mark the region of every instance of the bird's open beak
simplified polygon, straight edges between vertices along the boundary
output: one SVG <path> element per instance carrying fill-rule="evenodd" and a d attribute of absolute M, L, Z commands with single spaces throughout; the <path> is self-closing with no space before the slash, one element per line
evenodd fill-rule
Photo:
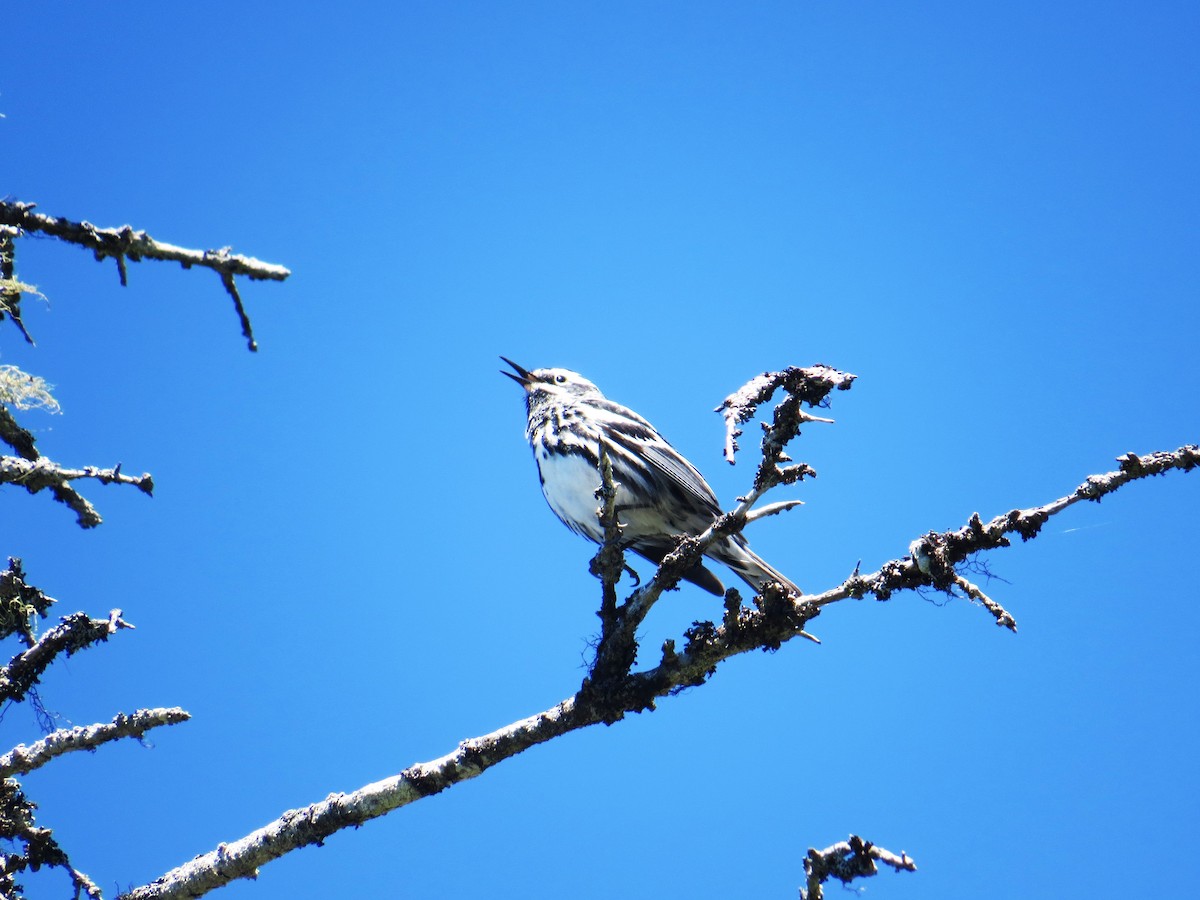
<path fill-rule="evenodd" d="M 501 370 L 501 374 L 505 375 L 511 378 L 527 390 L 533 380 L 531 373 L 526 369 L 506 357 L 500 356 L 501 359 L 515 370 L 517 374 Z"/>

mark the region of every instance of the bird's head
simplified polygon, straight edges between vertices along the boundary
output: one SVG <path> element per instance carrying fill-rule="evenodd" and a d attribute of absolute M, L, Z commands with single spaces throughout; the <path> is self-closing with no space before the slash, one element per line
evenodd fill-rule
<path fill-rule="evenodd" d="M 581 398 L 590 397 L 598 398 L 603 396 L 595 384 L 576 372 L 561 368 L 542 368 L 534 370 L 527 370 L 505 357 L 499 357 L 515 370 L 515 374 L 501 369 L 501 373 L 511 378 L 523 387 L 526 392 L 531 405 L 538 405 L 542 403 L 569 403 Z"/>

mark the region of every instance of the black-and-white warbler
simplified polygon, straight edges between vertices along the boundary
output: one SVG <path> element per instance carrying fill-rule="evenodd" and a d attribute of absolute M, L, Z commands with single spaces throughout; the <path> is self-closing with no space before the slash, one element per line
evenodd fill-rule
<path fill-rule="evenodd" d="M 651 424 L 632 410 L 606 399 L 594 384 L 575 372 L 559 368 L 526 369 L 501 356 L 516 373 L 502 372 L 525 388 L 528 419 L 526 433 L 538 468 L 543 494 L 557 517 L 573 531 L 599 543 L 603 543 L 596 493 L 601 484 L 599 458 L 602 439 L 610 458 L 616 490 L 615 510 L 623 529 L 623 546 L 657 564 L 674 548 L 679 534 L 697 535 L 706 529 L 722 511 L 710 486 L 696 468 L 672 447 Z M 726 565 L 757 592 L 772 581 L 799 595 L 800 589 L 750 550 L 743 535 L 739 534 L 711 544 L 705 555 Z M 699 562 L 683 577 L 710 592 L 721 596 L 725 590 L 720 580 Z"/>

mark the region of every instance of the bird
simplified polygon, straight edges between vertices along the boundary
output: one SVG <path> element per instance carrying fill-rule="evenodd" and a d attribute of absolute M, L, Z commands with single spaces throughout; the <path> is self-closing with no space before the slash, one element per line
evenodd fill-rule
<path fill-rule="evenodd" d="M 563 368 L 526 369 L 504 356 L 499 357 L 515 371 L 499 370 L 524 388 L 527 414 L 526 435 L 537 466 L 542 492 L 552 511 L 568 528 L 600 545 L 605 540 L 599 520 L 597 492 L 602 483 L 599 467 L 602 442 L 610 458 L 616 490 L 615 510 L 622 527 L 622 545 L 657 565 L 675 548 L 679 535 L 699 535 L 723 512 L 713 491 L 698 470 L 641 415 L 605 397 L 597 386 L 579 373 Z M 759 594 L 772 581 L 798 596 L 801 589 L 749 549 L 746 538 L 740 533 L 713 542 L 703 555 L 725 565 Z M 723 582 L 700 560 L 681 577 L 716 596 L 725 594 Z"/>

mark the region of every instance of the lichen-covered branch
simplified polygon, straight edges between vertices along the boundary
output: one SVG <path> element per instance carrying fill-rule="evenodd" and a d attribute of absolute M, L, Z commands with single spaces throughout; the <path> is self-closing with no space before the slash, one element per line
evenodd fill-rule
<path fill-rule="evenodd" d="M 44 866 L 62 868 L 67 872 L 75 889 L 76 898 L 82 895 L 99 900 L 101 893 L 97 885 L 85 874 L 72 866 L 68 857 L 54 838 L 51 829 L 37 826 L 34 817 L 36 806 L 26 798 L 19 784 L 11 778 L 0 780 L 0 840 L 17 843 L 20 849 L 14 853 L 0 854 L 0 897 L 8 898 L 21 896 L 21 889 L 14 877 L 26 870 L 36 871 Z"/>
<path fill-rule="evenodd" d="M 772 423 L 764 426 L 763 457 L 755 476 L 754 485 L 733 510 L 719 517 L 699 535 L 681 535 L 674 549 L 662 561 L 653 579 L 633 593 L 618 611 L 619 627 L 614 631 L 632 641 L 634 633 L 663 591 L 674 589 L 690 569 L 715 542 L 741 532 L 750 521 L 801 505 L 799 500 L 780 501 L 755 510 L 755 503 L 772 488 L 815 476 L 815 470 L 805 463 L 780 466 L 791 461 L 783 450 L 799 433 L 801 425 L 809 421 L 830 421 L 808 415 L 801 410 L 800 404 L 819 405 L 825 403 L 831 391 L 849 389 L 857 376 L 823 366 L 805 368 L 791 367 L 781 372 L 762 374 L 724 401 L 717 411 L 724 411 L 727 424 L 727 449 L 736 445 L 737 426 L 753 416 L 759 403 L 764 402 L 781 386 L 788 395 L 775 411 Z M 596 670 L 606 665 L 604 642 L 597 652 Z M 801 635 L 815 641 L 814 637 L 801 629 Z"/>
<path fill-rule="evenodd" d="M 1041 507 L 1013 511 L 984 524 L 976 514 L 958 531 L 928 534 L 914 543 L 909 553 L 864 576 L 856 572 L 842 584 L 821 593 L 799 596 L 769 586 L 745 608 L 735 590 L 727 592 L 722 623 L 697 622 L 686 632 L 684 649 L 667 640 L 658 665 L 645 671 L 629 672 L 624 649 L 606 650 L 607 638 L 597 650 L 597 660 L 578 692 L 550 709 L 483 736 L 462 742 L 453 752 L 431 762 L 416 764 L 394 776 L 287 813 L 249 835 L 193 859 L 151 883 L 121 895 L 124 900 L 163 900 L 196 897 L 238 878 L 253 877 L 261 865 L 299 847 L 320 842 L 342 828 L 353 827 L 479 775 L 504 760 L 565 733 L 599 723 L 614 723 L 629 713 L 654 709 L 657 699 L 705 682 L 725 659 L 754 650 L 773 649 L 798 636 L 809 637 L 804 626 L 829 604 L 870 594 L 883 601 L 899 590 L 923 587 L 953 590 L 956 567 L 974 553 L 1009 545 L 1007 535 L 1015 532 L 1027 539 L 1035 535 L 1045 520 L 1080 499 L 1094 500 L 1134 480 L 1174 469 L 1190 470 L 1200 463 L 1200 449 L 1190 445 L 1173 452 L 1121 457 L 1121 470 L 1091 477 L 1071 495 Z M 619 609 L 614 634 L 635 627 L 654 598 L 674 585 L 699 558 L 708 541 L 742 527 L 766 486 L 756 486 L 733 511 L 720 518 L 701 536 L 683 538 L 674 552 L 665 557 L 652 581 L 636 589 Z M 852 837 L 850 842 L 810 855 L 813 865 L 824 865 L 825 878 L 881 861 L 900 869 L 915 870 L 911 860 Z M 777 431 L 798 425 L 804 419 L 791 411 L 770 426 Z M 848 377 L 831 380 L 831 388 L 849 385 Z M 605 658 L 610 652 L 621 656 L 617 663 Z"/>
<path fill-rule="evenodd" d="M 150 475 L 128 476 L 121 473 L 119 464 L 110 470 L 87 466 L 81 469 L 66 469 L 39 454 L 34 435 L 17 423 L 7 407 L 0 402 L 0 438 L 17 452 L 19 458 L 0 456 L 0 484 L 9 483 L 18 484 L 33 494 L 47 487 L 56 499 L 75 511 L 79 525 L 86 529 L 101 524 L 102 518 L 90 502 L 69 485 L 69 481 L 81 478 L 94 478 L 106 484 L 115 482 L 134 485 L 147 494 L 152 494 L 153 482 Z"/>
<path fill-rule="evenodd" d="M 248 318 L 233 280 L 236 275 L 255 280 L 283 281 L 292 273 L 285 267 L 232 253 L 228 247 L 212 250 L 198 250 L 181 247 L 154 239 L 143 230 L 135 230 L 129 225 L 113 228 L 101 228 L 84 221 L 79 222 L 35 212 L 36 204 L 0 200 L 0 250 L 6 253 L 10 268 L 13 255 L 13 236 L 23 233 L 41 233 L 90 249 L 98 261 L 111 257 L 116 261 L 121 284 L 127 284 L 127 259 L 136 262 L 146 259 L 179 262 L 184 268 L 199 267 L 211 269 L 219 274 L 224 287 L 233 300 L 249 349 L 257 349 Z M 19 293 L 15 298 L 6 295 L 4 303 L 19 326 Z"/>
<path fill-rule="evenodd" d="M 667 641 L 658 665 L 645 671 L 630 671 L 636 654 L 635 630 L 661 591 L 674 587 L 712 541 L 744 528 L 755 502 L 771 487 L 812 473 L 806 466 L 784 466 L 783 447 L 805 419 L 795 398 L 820 403 L 831 389 L 848 387 L 853 377 L 827 370 L 817 373 L 820 391 L 807 395 L 813 371 L 789 370 L 776 381 L 769 377 L 735 404 L 734 420 L 780 385 L 790 390 L 783 413 L 777 411 L 763 441 L 772 466 L 760 467 L 753 490 L 701 535 L 684 537 L 647 584 L 638 587 L 618 609 L 610 627 L 603 610 L 622 563 L 614 558 L 597 559 L 594 569 L 607 581 L 601 615 L 606 627 L 592 669 L 577 693 L 550 709 L 483 736 L 462 742 L 453 752 L 347 794 L 336 794 L 302 809 L 292 810 L 242 839 L 225 844 L 122 896 L 132 900 L 195 897 L 237 878 L 254 877 L 259 866 L 298 847 L 320 842 L 341 828 L 355 826 L 478 775 L 506 759 L 570 731 L 601 723 L 614 723 L 629 713 L 652 709 L 658 699 L 707 680 L 726 658 L 753 650 L 774 649 L 797 636 L 809 637 L 804 626 L 830 603 L 871 594 L 883 600 L 902 588 L 954 586 L 954 567 L 974 551 L 1007 545 L 1006 531 L 1019 530 L 1031 537 L 1034 522 L 1064 507 L 1060 501 L 1035 510 L 1017 511 L 983 526 L 976 515 L 961 531 L 927 535 L 916 543 L 914 551 L 865 576 L 856 573 L 842 585 L 822 593 L 800 596 L 770 585 L 745 608 L 735 590 L 727 593 L 722 623 L 697 622 L 686 632 L 682 651 Z M 1089 500 L 1145 474 L 1195 466 L 1195 447 L 1165 454 L 1123 459 L 1123 476 L 1106 475 L 1088 479 Z M 912 862 L 853 838 L 844 853 L 838 846 L 811 858 L 824 861 L 826 877 L 837 874 L 855 856 L 865 863 L 881 860 L 900 868 L 913 869 Z M 602 470 L 600 508 L 611 519 L 612 474 Z"/>
<path fill-rule="evenodd" d="M 21 426 L 10 413 L 6 406 L 0 403 L 0 439 L 6 443 L 24 459 L 31 460 L 37 460 L 40 455 L 35 446 L 36 441 L 31 432 Z"/>
<path fill-rule="evenodd" d="M 772 446 L 777 454 L 796 432 L 787 433 L 788 419 L 793 419 L 796 429 L 804 421 L 830 421 L 804 412 L 800 409 L 801 403 L 813 407 L 823 404 L 832 390 L 849 390 L 857 376 L 819 364 L 811 367 L 790 367 L 778 372 L 767 372 L 752 379 L 737 391 L 727 397 L 715 411 L 723 415 L 726 425 L 725 458 L 732 465 L 735 461 L 735 455 L 739 447 L 736 439 L 743 433 L 740 427 L 752 418 L 762 404 L 769 402 L 776 390 L 782 387 L 787 393 L 790 401 L 785 401 L 776 412 L 775 426 L 778 430 Z"/>
<path fill-rule="evenodd" d="M 38 617 L 45 618 L 49 607 L 56 601 L 37 588 L 26 583 L 21 559 L 9 557 L 8 568 L 0 573 L 0 640 L 16 633 L 28 648 L 35 644 L 34 623 Z"/>
<path fill-rule="evenodd" d="M 76 469 L 63 467 L 43 456 L 34 461 L 11 457 L 0 457 L 0 482 L 18 484 L 33 492 L 55 485 L 60 482 L 81 479 L 95 479 L 104 484 L 116 483 L 132 485 L 149 495 L 153 495 L 153 477 L 147 473 L 137 476 L 122 474 L 120 464 L 110 469 L 88 466 Z"/>
<path fill-rule="evenodd" d="M 17 452 L 19 457 L 0 456 L 0 484 L 8 483 L 17 484 L 32 493 L 48 488 L 56 500 L 63 503 L 76 513 L 78 524 L 84 528 L 96 527 L 103 521 L 97 510 L 68 483 L 72 480 L 92 477 L 104 484 L 115 483 L 131 484 L 148 494 L 152 494 L 153 482 L 151 475 L 129 476 L 121 473 L 119 464 L 111 469 L 92 467 L 69 469 L 60 466 L 39 453 L 34 436 L 17 422 L 7 407 L 0 402 L 0 438 Z"/>
<path fill-rule="evenodd" d="M 878 870 L 875 862 L 881 862 L 898 871 L 916 872 L 916 864 L 903 851 L 898 855 L 852 834 L 847 841 L 840 842 L 822 850 L 810 849 L 804 863 L 806 875 L 806 886 L 800 890 L 801 900 L 824 900 L 823 884 L 832 877 L 846 885 L 859 878 L 875 876 Z"/>
<path fill-rule="evenodd" d="M 1162 451 L 1140 456 L 1131 452 L 1118 457 L 1119 469 L 1106 473 L 1090 476 L 1071 493 L 1042 506 L 1010 511 L 984 523 L 976 512 L 961 529 L 942 533 L 930 532 L 912 543 L 908 558 L 890 561 L 878 572 L 865 576 L 853 576 L 837 589 L 828 593 L 831 602 L 842 597 L 846 590 L 850 596 L 862 596 L 869 593 L 885 601 L 894 591 L 908 588 L 929 587 L 948 593 L 958 586 L 988 609 L 1000 626 L 1016 631 L 1016 622 L 1006 610 L 959 574 L 956 568 L 975 553 L 1010 546 L 1009 535 L 1017 534 L 1026 541 L 1035 537 L 1049 518 L 1082 501 L 1098 502 L 1106 495 L 1133 481 L 1177 470 L 1187 472 L 1200 465 L 1200 446 L 1186 445 L 1173 451 Z"/>
<path fill-rule="evenodd" d="M 44 765 L 54 758 L 69 752 L 80 750 L 93 750 L 107 742 L 129 737 L 141 739 L 147 731 L 160 726 L 178 724 L 189 719 L 191 715 L 179 707 L 172 708 L 140 709 L 131 714 L 120 713 L 110 722 L 57 730 L 29 746 L 21 744 L 0 757 L 0 777 L 22 774 L 26 774 Z"/>
<path fill-rule="evenodd" d="M 599 503 L 598 516 L 604 538 L 602 545 L 589 566 L 591 573 L 602 579 L 602 600 L 599 614 L 602 624 L 602 639 L 615 627 L 617 619 L 617 603 L 616 586 L 626 568 L 624 553 L 621 545 L 622 527 L 618 520 L 615 504 L 617 494 L 610 455 L 602 439 L 600 446 L 599 466 L 601 477 L 601 487 L 595 492 Z"/>
<path fill-rule="evenodd" d="M 824 366 L 805 368 L 792 367 L 784 371 L 759 376 L 748 386 L 726 400 L 717 411 L 727 410 L 728 442 L 734 443 L 733 429 L 756 413 L 757 405 L 782 386 L 788 395 L 776 410 L 772 424 L 764 427 L 763 456 L 752 491 L 740 499 L 736 509 L 718 518 L 700 534 L 680 536 L 675 548 L 664 558 L 653 579 L 635 591 L 619 608 L 615 604 L 615 578 L 620 576 L 608 549 L 620 536 L 613 503 L 612 471 L 601 452 L 601 488 L 596 497 L 605 501 L 598 514 L 607 540 L 592 564 L 593 574 L 606 575 L 601 611 L 603 627 L 593 666 L 581 689 L 580 699 L 589 699 L 594 692 L 607 693 L 612 685 L 629 674 L 637 655 L 636 631 L 664 590 L 672 590 L 713 544 L 739 532 L 754 518 L 775 514 L 799 505 L 799 500 L 782 501 L 755 511 L 754 506 L 765 493 L 775 487 L 816 475 L 808 464 L 780 465 L 790 461 L 783 451 L 785 446 L 798 435 L 801 424 L 819 419 L 801 412 L 800 403 L 821 404 L 834 389 L 848 390 L 856 377 Z M 800 633 L 813 641 L 817 639 L 801 629 Z M 673 643 L 666 644 L 663 650 L 673 652 Z M 616 710 L 617 719 L 625 712 Z"/>
<path fill-rule="evenodd" d="M 14 267 L 15 253 L 13 239 L 20 234 L 20 230 L 10 226 L 0 226 L 0 320 L 6 315 L 10 317 L 28 343 L 34 343 L 22 320 L 20 304 L 26 286 L 16 280 Z"/>
<path fill-rule="evenodd" d="M 10 483 L 23 487 L 32 494 L 48 487 L 57 500 L 64 503 L 76 513 L 78 524 L 85 528 L 94 527 L 103 521 L 89 501 L 68 485 L 69 481 L 80 479 L 95 479 L 104 484 L 116 483 L 133 485 L 148 495 L 153 495 L 153 477 L 147 473 L 137 476 L 126 475 L 120 471 L 120 465 L 107 469 L 91 466 L 75 469 L 63 467 L 43 456 L 31 460 L 18 457 L 0 456 L 0 483 Z"/>
<path fill-rule="evenodd" d="M 60 624 L 46 631 L 32 646 L 17 655 L 5 666 L 0 668 L 0 704 L 10 700 L 19 701 L 37 683 L 41 675 L 60 654 L 65 652 L 67 656 L 96 643 L 104 641 L 118 630 L 134 627 L 122 619 L 120 610 L 113 610 L 107 619 L 92 618 L 81 612 L 64 617 Z"/>
<path fill-rule="evenodd" d="M 431 762 L 415 764 L 395 776 L 367 785 L 354 792 L 333 794 L 319 802 L 284 813 L 281 817 L 238 840 L 221 844 L 215 849 L 184 864 L 151 883 L 119 895 L 120 900 L 180 900 L 197 897 L 239 878 L 255 878 L 258 867 L 299 847 L 319 843 L 342 828 L 355 827 L 415 801 L 475 777 L 501 761 L 562 734 L 595 722 L 581 715 L 572 698 L 547 711 L 512 724 L 488 735 L 463 742 L 452 752 Z"/>
<path fill-rule="evenodd" d="M 178 262 L 185 268 L 196 266 L 208 268 L 223 274 L 248 277 L 253 280 L 268 280 L 283 281 L 291 275 L 290 270 L 282 266 L 231 253 L 229 248 L 202 251 L 181 247 L 154 239 L 144 231 L 134 229 L 129 225 L 112 228 L 101 228 L 84 221 L 77 222 L 36 212 L 36 204 L 0 200 L 0 224 L 17 228 L 26 233 L 43 233 L 92 250 L 98 259 L 123 257 L 136 261 L 147 259 Z"/>
<path fill-rule="evenodd" d="M 0 200 L 0 318 L 10 317 L 31 344 L 32 340 L 21 317 L 20 303 L 23 294 L 33 290 L 15 277 L 16 240 L 27 234 L 42 234 L 90 249 L 98 261 L 110 257 L 116 261 L 122 286 L 127 283 L 127 260 L 150 259 L 179 262 L 184 268 L 201 267 L 215 271 L 233 302 L 248 348 L 258 350 L 252 327 L 235 280 L 239 275 L 254 280 L 284 280 L 291 275 L 287 268 L 230 252 L 230 248 L 196 250 L 165 243 L 127 225 L 117 228 L 101 228 L 84 221 L 76 221 L 36 212 L 35 204 Z M 80 527 L 91 528 L 103 521 L 91 503 L 68 484 L 75 478 L 95 478 L 104 483 L 118 482 L 135 485 L 149 494 L 153 486 L 149 475 L 134 477 L 120 475 L 120 465 L 111 470 L 95 467 L 65 469 L 39 455 L 32 434 L 18 424 L 4 404 L 21 406 L 21 399 L 32 395 L 28 392 L 10 397 L 9 392 L 0 388 L 0 439 L 12 447 L 21 459 L 0 459 L 0 483 L 18 483 L 32 493 L 48 487 L 55 498 L 75 511 Z"/>

